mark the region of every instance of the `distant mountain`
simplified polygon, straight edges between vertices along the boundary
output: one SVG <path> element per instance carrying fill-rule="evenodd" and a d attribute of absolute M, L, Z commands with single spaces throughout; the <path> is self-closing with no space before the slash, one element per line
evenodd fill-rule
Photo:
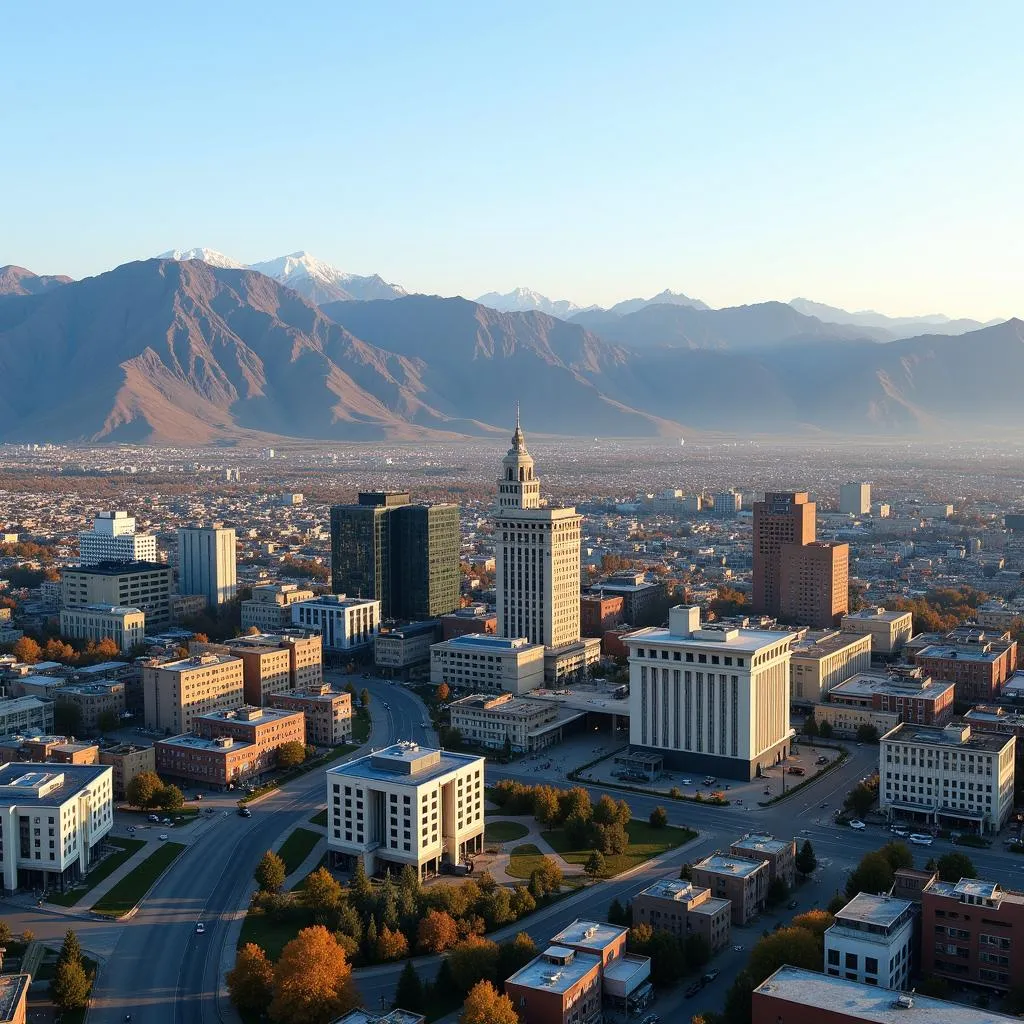
<path fill-rule="evenodd" d="M 1002 322 L 995 320 L 984 323 L 970 319 L 952 319 L 942 314 L 936 314 L 908 317 L 892 317 L 870 310 L 852 312 L 836 307 L 802 298 L 795 298 L 788 304 L 800 313 L 833 323 L 876 328 L 887 331 L 893 339 L 917 336 L 923 331 L 935 334 L 958 335 Z"/>
<path fill-rule="evenodd" d="M 503 312 L 520 312 L 539 311 L 566 320 L 574 314 L 581 312 L 584 308 L 568 300 L 552 300 L 541 294 L 528 288 L 519 287 L 508 293 L 489 292 L 479 297 L 476 301 L 482 305 Z M 597 307 L 586 307 L 586 309 L 594 309 Z"/>
<path fill-rule="evenodd" d="M 216 250 L 199 247 L 184 250 L 178 249 L 170 250 L 155 258 L 160 259 L 167 259 L 179 261 L 201 261 L 213 267 L 225 269 L 244 269 L 245 265 Z"/>
<path fill-rule="evenodd" d="M 38 275 L 22 267 L 13 265 L 0 266 L 0 296 L 7 295 L 30 295 L 39 294 L 70 282 L 74 279 L 64 275 Z"/>
<path fill-rule="evenodd" d="M 635 312 L 642 308 L 652 305 L 682 305 L 701 310 L 706 310 L 711 308 L 705 303 L 698 299 L 691 298 L 682 293 L 678 293 L 667 289 L 649 299 L 636 298 L 623 301 L 611 306 L 608 312 L 621 316 Z"/>

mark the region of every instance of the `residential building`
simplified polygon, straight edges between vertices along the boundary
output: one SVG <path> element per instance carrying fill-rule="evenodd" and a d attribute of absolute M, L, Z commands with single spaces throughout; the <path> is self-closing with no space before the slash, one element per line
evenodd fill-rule
<path fill-rule="evenodd" d="M 1015 755 L 1019 763 L 1024 756 L 1024 715 L 1016 710 L 994 705 L 978 705 L 965 712 L 962 717 L 971 726 L 973 733 L 991 733 L 1004 736 L 1011 735 L 1016 738 Z"/>
<path fill-rule="evenodd" d="M 999 698 L 1004 684 L 1013 674 L 1016 668 L 1017 645 L 1015 640 L 993 638 L 983 632 L 963 642 L 955 638 L 925 647 L 913 655 L 913 662 L 934 678 L 951 681 L 956 684 L 956 700 L 967 703 L 988 702 Z"/>
<path fill-rule="evenodd" d="M 619 570 L 590 588 L 592 593 L 604 598 L 616 596 L 622 598 L 622 622 L 637 627 L 663 625 L 668 609 L 667 589 L 664 582 L 647 582 L 644 573 L 631 570 Z"/>
<path fill-rule="evenodd" d="M 178 529 L 178 548 L 179 592 L 183 594 L 202 594 L 210 606 L 218 606 L 235 599 L 237 586 L 236 563 L 236 531 L 216 523 L 209 527 L 193 527 Z"/>
<path fill-rule="evenodd" d="M 82 765 L 91 765 L 100 764 L 99 748 L 96 744 L 87 742 L 64 742 L 52 746 L 47 763 Z"/>
<path fill-rule="evenodd" d="M 121 652 L 126 653 L 143 645 L 145 639 L 146 619 L 144 612 L 137 608 L 102 605 L 87 605 L 83 607 L 63 608 L 59 618 L 61 635 L 67 639 L 82 639 L 98 642 L 104 639 L 112 639 Z"/>
<path fill-rule="evenodd" d="M 90 566 L 106 562 L 157 562 L 158 556 L 156 536 L 136 533 L 136 520 L 122 511 L 100 512 L 95 518 L 93 530 L 79 532 L 79 560 L 81 565 Z"/>
<path fill-rule="evenodd" d="M 292 623 L 291 605 L 314 598 L 314 592 L 294 584 L 270 584 L 252 587 L 251 598 L 240 602 L 242 631 L 255 627 L 263 633 L 273 633 L 288 629 Z"/>
<path fill-rule="evenodd" d="M 764 500 L 753 504 L 753 581 L 752 606 L 756 613 L 777 616 L 781 615 L 782 577 L 782 550 L 784 546 L 793 544 L 801 546 L 815 541 L 816 521 L 816 504 L 809 501 L 807 492 L 767 492 Z"/>
<path fill-rule="evenodd" d="M 0 975 L 0 1024 L 26 1024 L 27 1018 L 27 996 L 32 977 L 28 973 Z"/>
<path fill-rule="evenodd" d="M 172 594 L 171 599 L 171 616 L 174 623 L 179 624 L 204 613 L 209 606 L 206 597 L 201 594 Z"/>
<path fill-rule="evenodd" d="M 122 717 L 126 709 L 126 683 L 118 680 L 98 680 L 93 682 L 71 683 L 60 688 L 54 695 L 58 704 L 64 703 L 73 705 L 79 709 L 81 717 L 80 729 L 88 734 L 98 733 L 106 729 L 120 728 Z"/>
<path fill-rule="evenodd" d="M 889 895 L 912 902 L 919 906 L 922 900 L 922 894 L 929 885 L 939 877 L 937 871 L 908 868 L 898 868 L 895 872 L 894 882 Z"/>
<path fill-rule="evenodd" d="M 567 720 L 555 703 L 519 697 L 507 692 L 496 696 L 476 694 L 451 702 L 449 710 L 451 728 L 458 730 L 464 741 L 479 746 L 502 750 L 508 742 L 514 752 L 534 752 L 561 740 L 563 726 Z"/>
<path fill-rule="evenodd" d="M 807 544 L 783 544 L 781 548 L 779 617 L 787 622 L 808 625 L 817 628 L 837 627 L 849 608 L 849 573 L 848 569 L 849 545 L 845 543 L 815 541 Z"/>
<path fill-rule="evenodd" d="M 601 959 L 598 955 L 553 944 L 537 957 L 506 980 L 504 988 L 523 1024 L 600 1024 L 602 1017 Z"/>
<path fill-rule="evenodd" d="M 987 630 L 1000 631 L 1014 629 L 1017 620 L 1024 618 L 1024 609 L 1018 604 L 1008 606 L 1005 602 L 993 600 L 982 603 L 977 607 L 974 617 L 979 626 Z"/>
<path fill-rule="evenodd" d="M 629 650 L 630 682 L 629 702 L 631 746 L 664 756 L 666 765 L 677 769 L 750 780 L 788 755 L 793 731 L 790 726 L 790 647 L 795 637 L 793 633 L 701 624 L 699 607 L 678 606 L 670 610 L 668 629 L 646 628 L 623 638 Z"/>
<path fill-rule="evenodd" d="M 334 747 L 352 741 L 352 698 L 349 692 L 334 690 L 327 682 L 316 686 L 274 694 L 270 698 L 271 707 L 300 711 L 305 715 L 307 743 L 322 747 Z"/>
<path fill-rule="evenodd" d="M 416 1012 L 397 1008 L 384 1012 L 377 1012 L 360 1007 L 350 1011 L 336 1020 L 331 1024 L 425 1024 L 426 1019 L 424 1015 Z"/>
<path fill-rule="evenodd" d="M 837 684 L 859 673 L 868 671 L 871 666 L 872 636 L 827 630 L 823 633 L 808 635 L 794 643 L 791 650 L 790 670 L 791 698 L 794 703 L 818 703 Z"/>
<path fill-rule="evenodd" d="M 781 879 L 788 888 L 792 888 L 796 880 L 795 862 L 797 849 L 795 840 L 778 839 L 768 834 L 752 833 L 732 843 L 730 847 L 730 853 L 735 856 L 767 861 L 769 866 L 769 883 Z"/>
<path fill-rule="evenodd" d="M 323 678 L 322 653 L 322 636 L 297 629 L 273 634 L 256 634 L 237 637 L 219 645 L 209 645 L 213 650 L 239 658 L 243 663 L 244 697 L 247 704 L 258 706 L 266 705 L 273 694 L 320 685 Z"/>
<path fill-rule="evenodd" d="M 343 594 L 320 595 L 311 601 L 299 602 L 291 606 L 293 624 L 299 628 L 317 631 L 323 636 L 322 645 L 325 652 L 336 654 L 345 654 L 369 648 L 373 643 L 379 627 L 381 611 L 380 601 L 360 598 L 350 598 Z"/>
<path fill-rule="evenodd" d="M 0 735 L 34 732 L 51 733 L 54 727 L 54 710 L 55 704 L 53 700 L 32 695 L 26 696 L 0 698 Z"/>
<path fill-rule="evenodd" d="M 770 882 L 770 869 L 767 859 L 757 859 L 716 853 L 692 865 L 692 881 L 694 885 L 709 889 L 716 898 L 730 900 L 732 923 L 736 926 L 743 926 L 763 910 Z"/>
<path fill-rule="evenodd" d="M 916 992 L 902 993 L 790 966 L 783 966 L 754 989 L 752 996 L 752 1024 L 888 1024 L 1005 1024 L 1016 1019 L 996 1012 L 960 1002 L 953 1002 L 922 995 Z"/>
<path fill-rule="evenodd" d="M 345 864 L 360 858 L 369 875 L 411 864 L 422 875 L 438 873 L 442 863 L 461 864 L 482 849 L 484 825 L 483 810 L 484 758 L 422 747 L 405 741 L 327 770 L 328 822 L 328 850 Z"/>
<path fill-rule="evenodd" d="M 969 723 L 956 719 L 943 727 L 900 724 L 881 738 L 879 800 L 880 810 L 891 819 L 895 817 L 958 829 L 969 828 L 981 833 L 998 831 L 1013 809 L 1015 736 L 990 733 L 974 733 Z"/>
<path fill-rule="evenodd" d="M 99 764 L 108 765 L 113 769 L 113 791 L 116 799 L 124 799 L 127 794 L 127 787 L 137 774 L 144 772 L 156 772 L 156 754 L 154 746 L 140 746 L 129 743 L 99 749 Z"/>
<path fill-rule="evenodd" d="M 485 605 L 477 605 L 458 610 L 440 617 L 441 635 L 441 640 L 446 641 L 462 635 L 474 634 L 497 635 L 497 617 L 495 613 L 488 611 Z"/>
<path fill-rule="evenodd" d="M 408 677 L 419 665 L 426 671 L 429 667 L 431 645 L 438 640 L 439 625 L 436 619 L 399 625 L 382 626 L 374 640 L 374 664 L 385 673 L 393 677 Z"/>
<path fill-rule="evenodd" d="M 172 571 L 168 565 L 150 562 L 104 562 L 89 566 L 71 566 L 62 571 L 62 607 L 66 609 L 99 605 L 136 608 L 145 614 L 146 627 L 151 630 L 165 628 L 171 624 L 170 602 Z"/>
<path fill-rule="evenodd" d="M 584 637 L 602 637 L 606 631 L 615 627 L 623 622 L 624 599 L 622 595 L 601 595 L 583 594 L 580 599 L 581 633 Z"/>
<path fill-rule="evenodd" d="M 0 863 L 4 891 L 9 893 L 19 889 L 65 889 L 88 871 L 113 823 L 112 769 L 105 766 L 61 765 L 30 763 L 13 763 L 0 766 L 0 833 L 4 840 L 0 853 Z"/>
<path fill-rule="evenodd" d="M 910 901 L 884 895 L 860 893 L 835 914 L 834 922 L 824 933 L 824 969 L 826 974 L 888 989 L 900 990 L 907 987 L 914 943 L 914 904 Z"/>
<path fill-rule="evenodd" d="M 871 484 L 861 482 L 850 482 L 840 485 L 839 506 L 840 513 L 847 515 L 860 516 L 870 513 L 871 507 Z"/>
<path fill-rule="evenodd" d="M 711 495 L 714 516 L 720 518 L 729 518 L 737 516 L 742 508 L 742 495 L 734 489 L 721 492 L 716 492 Z"/>
<path fill-rule="evenodd" d="M 544 685 L 544 646 L 532 643 L 525 637 L 511 639 L 503 637 L 477 634 L 468 634 L 431 646 L 431 682 L 435 685 L 445 681 L 451 687 L 463 688 L 475 691 L 525 693 Z"/>
<path fill-rule="evenodd" d="M 954 700 L 954 683 L 932 680 L 917 666 L 884 673 L 862 672 L 836 685 L 827 696 L 828 705 L 866 708 L 895 715 L 894 725 L 900 722 L 927 725 L 944 725 L 953 714 Z"/>
<path fill-rule="evenodd" d="M 617 959 L 621 959 L 625 954 L 629 928 L 608 923 L 581 919 L 576 919 L 550 939 L 551 944 L 599 956 L 602 969 Z"/>
<path fill-rule="evenodd" d="M 210 653 L 166 662 L 153 662 L 143 667 L 144 716 L 147 729 L 161 729 L 169 736 L 191 731 L 195 717 L 214 711 L 241 708 L 244 703 L 243 660 L 234 656 Z"/>
<path fill-rule="evenodd" d="M 709 888 L 696 886 L 691 882 L 679 879 L 659 879 L 632 898 L 631 905 L 633 924 L 646 923 L 656 930 L 667 930 L 682 941 L 694 934 L 703 938 L 712 954 L 730 944 L 732 909 L 729 899 L 714 897 Z"/>
<path fill-rule="evenodd" d="M 873 654 L 888 657 L 900 654 L 904 645 L 913 635 L 912 613 L 908 612 L 890 611 L 882 607 L 869 607 L 842 616 L 841 627 L 843 631 L 871 636 Z"/>

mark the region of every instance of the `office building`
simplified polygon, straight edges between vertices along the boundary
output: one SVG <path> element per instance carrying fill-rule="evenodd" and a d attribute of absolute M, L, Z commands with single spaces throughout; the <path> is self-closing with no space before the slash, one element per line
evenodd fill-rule
<path fill-rule="evenodd" d="M 382 626 L 374 640 L 374 664 L 386 676 L 407 678 L 421 667 L 426 672 L 429 668 L 431 645 L 438 640 L 439 624 L 436 619 L 399 625 Z"/>
<path fill-rule="evenodd" d="M 274 694 L 270 699 L 271 707 L 300 711 L 304 714 L 306 722 L 306 738 L 308 743 L 323 747 L 333 747 L 352 741 L 352 696 L 346 691 L 333 690 L 329 684 L 322 683 L 317 686 Z"/>
<path fill-rule="evenodd" d="M 162 730 L 170 736 L 192 731 L 195 717 L 215 711 L 237 709 L 244 705 L 244 680 L 242 659 L 229 655 L 209 653 L 166 662 L 154 662 L 143 666 L 144 719 L 147 728 Z"/>
<path fill-rule="evenodd" d="M 504 693 L 497 696 L 476 694 L 453 701 L 448 707 L 451 727 L 457 729 L 463 741 L 478 746 L 501 750 L 509 743 L 513 752 L 534 752 L 562 739 L 562 728 L 566 721 L 556 703 L 517 697 L 510 693 Z"/>
<path fill-rule="evenodd" d="M 840 485 L 839 506 L 840 513 L 847 515 L 860 516 L 870 513 L 871 507 L 871 487 L 870 483 L 851 482 Z"/>
<path fill-rule="evenodd" d="M 325 653 L 346 654 L 371 648 L 379 628 L 381 612 L 381 601 L 368 599 L 348 597 L 344 594 L 330 594 L 294 604 L 291 608 L 293 625 L 301 629 L 316 631 L 322 636 L 322 648 Z"/>
<path fill-rule="evenodd" d="M 1004 684 L 1015 672 L 1017 660 L 1017 645 L 1015 640 L 996 638 L 984 633 L 980 633 L 963 641 L 951 634 L 944 641 L 929 645 L 912 654 L 912 661 L 933 678 L 954 682 L 956 689 L 956 700 L 965 703 L 990 702 L 999 698 Z"/>
<path fill-rule="evenodd" d="M 523 1024 L 600 1024 L 602 1017 L 601 959 L 598 955 L 552 944 L 541 954 L 506 980 L 504 988 Z"/>
<path fill-rule="evenodd" d="M 752 608 L 757 613 L 778 617 L 781 613 L 782 581 L 782 550 L 787 545 L 803 546 L 815 541 L 815 504 L 809 501 L 807 492 L 767 492 L 764 500 L 753 504 L 753 579 Z"/>
<path fill-rule="evenodd" d="M 633 925 L 645 923 L 655 930 L 666 930 L 682 941 L 694 934 L 702 937 L 713 954 L 730 944 L 732 911 L 729 899 L 713 897 L 710 889 L 679 879 L 660 879 L 633 897 L 630 903 Z"/>
<path fill-rule="evenodd" d="M 848 632 L 871 636 L 872 644 L 871 648 L 873 655 L 887 657 L 900 654 L 904 645 L 913 635 L 912 616 L 910 612 L 889 611 L 881 606 L 861 609 L 844 615 L 841 621 L 841 630 Z"/>
<path fill-rule="evenodd" d="M 779 878 L 789 888 L 794 887 L 796 880 L 795 862 L 796 856 L 796 841 L 780 839 L 768 834 L 751 833 L 730 844 L 730 853 L 735 856 L 767 861 L 769 868 L 769 884 Z"/>
<path fill-rule="evenodd" d="M 137 609 L 144 613 L 146 628 L 154 631 L 171 625 L 171 596 L 172 570 L 168 565 L 148 562 L 105 562 L 86 567 L 76 566 L 65 568 L 62 572 L 61 608 L 67 609 L 94 606 L 114 606 Z"/>
<path fill-rule="evenodd" d="M 692 881 L 694 885 L 709 889 L 714 897 L 730 901 L 733 926 L 743 926 L 763 910 L 770 882 L 770 869 L 767 859 L 736 856 L 716 853 L 692 865 Z"/>
<path fill-rule="evenodd" d="M 848 569 L 849 545 L 844 543 L 814 541 L 806 544 L 783 544 L 780 555 L 780 592 L 779 617 L 786 622 L 820 628 L 837 627 L 849 608 L 849 573 Z"/>
<path fill-rule="evenodd" d="M 80 728 L 84 734 L 98 733 L 106 729 L 119 728 L 126 708 L 126 686 L 123 681 L 113 680 L 99 680 L 94 682 L 71 683 L 60 688 L 54 695 L 58 703 L 70 704 L 78 708 L 80 713 Z"/>
<path fill-rule="evenodd" d="M 887 673 L 860 673 L 834 687 L 827 697 L 827 707 L 838 709 L 845 707 L 869 709 L 894 716 L 893 726 L 901 722 L 925 725 L 944 725 L 952 715 L 954 707 L 954 684 L 933 680 L 917 666 Z"/>
<path fill-rule="evenodd" d="M 54 700 L 32 695 L 0 698 L 0 735 L 35 732 L 44 733 L 52 733 L 54 726 Z"/>
<path fill-rule="evenodd" d="M 593 595 L 583 594 L 580 599 L 581 621 L 581 632 L 583 636 L 600 638 L 607 631 L 621 624 L 623 620 L 624 599 L 622 595 Z"/>
<path fill-rule="evenodd" d="M 788 755 L 793 733 L 790 724 L 790 650 L 794 633 L 700 624 L 700 608 L 679 606 L 670 610 L 668 629 L 646 628 L 622 638 L 629 650 L 630 691 L 629 696 L 631 746 L 664 756 L 665 764 L 675 769 L 752 780 L 760 769 L 770 767 Z"/>
<path fill-rule="evenodd" d="M 668 609 L 667 589 L 664 582 L 647 582 L 644 573 L 631 570 L 619 570 L 591 588 L 592 593 L 604 598 L 622 598 L 621 621 L 636 628 L 663 625 Z"/>
<path fill-rule="evenodd" d="M 255 627 L 264 633 L 275 633 L 289 628 L 292 622 L 291 604 L 314 599 L 314 592 L 294 584 L 270 584 L 252 587 L 252 598 L 240 602 L 242 631 Z"/>
<path fill-rule="evenodd" d="M 360 859 L 369 875 L 390 868 L 395 873 L 408 863 L 423 876 L 440 872 L 442 863 L 461 864 L 482 849 L 484 825 L 483 810 L 484 758 L 428 748 L 404 741 L 327 770 L 328 824 L 328 850 L 344 864 Z"/>
<path fill-rule="evenodd" d="M 880 768 L 879 808 L 890 820 L 899 819 L 980 833 L 998 832 L 1013 809 L 1015 736 L 992 733 L 975 733 L 967 722 L 955 719 L 943 727 L 900 724 L 881 738 L 879 762 Z"/>
<path fill-rule="evenodd" d="M 1017 710 L 995 705 L 977 705 L 964 713 L 963 718 L 971 727 L 974 733 L 990 733 L 1006 736 L 1011 735 L 1016 738 L 1015 755 L 1018 765 L 1017 771 L 1024 770 L 1019 764 L 1024 757 L 1024 714 Z"/>
<path fill-rule="evenodd" d="M 728 491 L 712 493 L 713 515 L 719 518 L 732 518 L 739 514 L 742 508 L 742 495 L 734 489 Z"/>
<path fill-rule="evenodd" d="M 98 855 L 100 845 L 113 825 L 112 769 L 106 766 L 61 765 L 14 763 L 0 766 L 0 833 L 4 840 L 0 848 L 0 864 L 4 891 L 10 893 L 17 889 L 56 889 L 62 891 L 85 874 Z"/>
<path fill-rule="evenodd" d="M 113 790 L 116 799 L 125 799 L 128 785 L 140 772 L 156 772 L 156 755 L 154 746 L 139 746 L 129 743 L 99 749 L 99 764 L 111 766 L 113 773 Z"/>
<path fill-rule="evenodd" d="M 441 637 L 442 641 L 469 634 L 497 635 L 497 617 L 495 613 L 488 611 L 486 605 L 476 605 L 461 609 L 440 617 Z"/>
<path fill-rule="evenodd" d="M 897 990 L 907 987 L 914 944 L 914 904 L 910 901 L 884 895 L 860 893 L 835 914 L 834 922 L 824 933 L 824 971 L 831 976 Z"/>
<path fill-rule="evenodd" d="M 794 703 L 812 704 L 823 700 L 828 692 L 841 682 L 871 668 L 872 640 L 870 635 L 853 634 L 828 630 L 820 634 L 809 634 L 794 643 L 791 650 L 790 672 L 791 698 Z"/>
<path fill-rule="evenodd" d="M 111 638 L 123 654 L 143 645 L 145 639 L 146 619 L 144 612 L 137 608 L 103 605 L 87 605 L 83 607 L 65 608 L 61 610 L 59 619 L 61 636 L 68 640 L 81 639 L 96 642 Z"/>
<path fill-rule="evenodd" d="M 235 599 L 237 586 L 236 569 L 236 535 L 234 529 L 215 524 L 209 527 L 182 528 L 178 530 L 178 546 L 179 590 L 181 594 L 203 594 L 209 606 L 218 606 Z"/>
<path fill-rule="evenodd" d="M 47 763 L 79 765 L 100 765 L 99 748 L 96 744 L 83 741 L 69 741 L 55 744 L 51 747 L 50 756 L 46 758 Z"/>
<path fill-rule="evenodd" d="M 136 533 L 135 519 L 122 511 L 100 512 L 95 518 L 93 530 L 79 532 L 79 563 L 85 567 L 105 562 L 156 562 L 158 557 L 156 536 Z"/>
<path fill-rule="evenodd" d="M 523 637 L 512 639 L 496 636 L 467 634 L 431 646 L 431 682 L 436 685 L 445 682 L 451 687 L 490 692 L 506 691 L 515 694 L 522 694 L 544 686 L 544 647 Z"/>
<path fill-rule="evenodd" d="M 322 637 L 318 634 L 295 630 L 273 634 L 256 634 L 237 637 L 222 644 L 206 646 L 218 653 L 224 653 L 239 658 L 243 662 L 244 696 L 246 704 L 261 706 L 268 704 L 271 696 L 291 690 L 319 686 L 323 679 L 322 651 L 323 647 Z"/>

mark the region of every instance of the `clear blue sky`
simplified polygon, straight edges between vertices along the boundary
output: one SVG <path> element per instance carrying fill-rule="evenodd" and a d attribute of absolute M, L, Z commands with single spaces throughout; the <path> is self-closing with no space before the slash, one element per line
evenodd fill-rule
<path fill-rule="evenodd" d="M 669 287 L 723 305 L 800 295 L 852 308 L 989 317 L 1024 314 L 1024 137 L 1022 131 L 1024 5 L 1018 1 L 752 2 L 531 3 L 179 2 L 69 2 L 5 4 L 0 27 L 0 84 L 3 88 L 0 262 L 79 277 L 174 247 L 209 246 L 248 263 L 303 249 L 354 273 L 377 273 L 412 290 L 468 295 L 525 284 L 553 297 L 605 304 Z"/>

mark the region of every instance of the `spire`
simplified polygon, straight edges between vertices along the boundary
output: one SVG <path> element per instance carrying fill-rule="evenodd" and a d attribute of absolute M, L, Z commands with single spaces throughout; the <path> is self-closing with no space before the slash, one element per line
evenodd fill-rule
<path fill-rule="evenodd" d="M 520 423 L 520 408 L 518 400 L 516 406 L 516 422 L 515 429 L 512 440 L 512 446 L 515 451 L 526 451 L 525 440 Z"/>

